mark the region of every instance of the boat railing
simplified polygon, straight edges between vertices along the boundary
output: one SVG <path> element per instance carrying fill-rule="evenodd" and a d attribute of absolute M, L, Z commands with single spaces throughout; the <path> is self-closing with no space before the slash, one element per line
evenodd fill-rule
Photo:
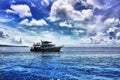
<path fill-rule="evenodd" d="M 35 47 L 40 46 L 42 45 L 39 43 L 33 43 L 34 48 Z"/>

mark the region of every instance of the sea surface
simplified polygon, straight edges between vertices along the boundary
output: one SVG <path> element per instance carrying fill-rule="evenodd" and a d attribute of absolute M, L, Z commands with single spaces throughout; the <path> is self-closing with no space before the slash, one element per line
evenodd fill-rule
<path fill-rule="evenodd" d="M 0 47 L 0 80 L 120 80 L 120 48 L 118 47 L 101 47 L 97 48 L 81 47 L 66 47 L 62 48 L 61 52 L 55 52 L 51 53 L 47 52 L 41 53 L 43 52 L 31 52 L 29 51 L 29 47 Z"/>

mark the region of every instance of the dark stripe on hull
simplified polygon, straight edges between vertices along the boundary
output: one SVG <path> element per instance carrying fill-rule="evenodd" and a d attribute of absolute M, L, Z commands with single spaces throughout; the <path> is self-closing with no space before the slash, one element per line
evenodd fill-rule
<path fill-rule="evenodd" d="M 60 52 L 60 51 L 62 47 L 57 47 L 53 48 L 35 48 L 31 49 L 31 51 L 36 52 Z"/>

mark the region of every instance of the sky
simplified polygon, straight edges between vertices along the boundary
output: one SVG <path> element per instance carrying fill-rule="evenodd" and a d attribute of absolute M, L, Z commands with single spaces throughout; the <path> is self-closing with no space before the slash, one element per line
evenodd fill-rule
<path fill-rule="evenodd" d="M 38 42 L 41 40 L 46 40 L 51 41 L 57 44 L 57 45 L 74 46 L 81 46 L 88 45 L 86 46 L 93 45 L 97 46 L 100 45 L 107 45 L 109 46 L 120 45 L 120 0 L 0 0 L 0 44 L 13 44 L 28 45 L 32 45 L 33 42 Z"/>

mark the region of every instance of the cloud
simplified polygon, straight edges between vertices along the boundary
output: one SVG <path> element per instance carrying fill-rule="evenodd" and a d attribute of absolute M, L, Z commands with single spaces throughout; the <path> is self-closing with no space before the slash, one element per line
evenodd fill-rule
<path fill-rule="evenodd" d="M 30 22 L 28 19 L 24 19 L 24 20 L 20 22 L 20 25 L 33 26 L 47 26 L 48 25 L 46 21 L 43 19 L 37 20 L 33 18 Z"/>
<path fill-rule="evenodd" d="M 83 9 L 79 11 L 80 10 L 75 10 L 74 8 L 74 4 L 78 3 L 79 2 L 81 1 L 79 0 L 75 0 L 77 1 L 71 0 L 66 0 L 64 1 L 58 0 L 54 2 L 51 8 L 50 17 L 51 20 L 53 21 L 60 20 L 64 20 L 65 22 L 61 22 L 58 24 L 61 26 L 65 25 L 65 23 L 66 21 L 67 23 L 71 24 L 73 28 L 83 30 L 85 31 L 82 33 L 86 33 L 87 36 L 90 36 L 94 34 L 94 35 L 98 34 L 96 33 L 102 31 L 106 28 L 103 27 L 105 27 L 103 23 L 102 25 L 102 20 L 103 16 L 99 15 L 94 15 L 94 9 L 84 9 L 83 7 Z M 84 6 L 88 5 L 88 3 L 84 1 L 82 1 L 82 3 Z M 75 31 L 75 33 L 77 32 L 77 34 L 82 34 L 79 31 Z"/>
<path fill-rule="evenodd" d="M 14 20 L 14 18 L 10 19 L 6 18 L 0 18 L 0 22 L 4 23 L 5 22 L 9 22 L 13 20 Z"/>
<path fill-rule="evenodd" d="M 22 18 L 27 17 L 32 17 L 32 15 L 30 9 L 28 5 L 21 5 L 23 4 L 15 5 L 13 4 L 9 7 L 13 10 L 7 10 L 7 12 L 17 13 L 19 16 L 20 17 Z"/>
<path fill-rule="evenodd" d="M 78 29 L 75 29 L 71 32 L 74 32 L 72 33 L 78 36 L 84 33 L 85 33 L 85 31 L 80 29 L 76 30 Z"/>
<path fill-rule="evenodd" d="M 91 9 L 84 9 L 80 11 L 78 11 L 74 9 L 72 1 L 74 0 L 68 1 L 70 0 L 60 1 L 62 0 L 58 0 L 54 2 L 51 8 L 49 20 L 54 21 L 60 20 L 64 20 L 74 25 L 72 26 L 75 27 L 83 28 L 87 29 L 83 26 L 84 24 L 82 23 L 86 22 L 88 22 L 84 20 L 88 20 L 92 18 L 93 14 L 94 11 Z M 77 2 L 76 0 L 74 3 Z"/>
<path fill-rule="evenodd" d="M 18 44 L 20 39 L 22 39 L 22 44 L 20 45 L 27 45 L 31 46 L 33 43 L 34 42 L 40 42 L 40 40 L 48 40 L 53 42 L 57 44 L 58 45 L 65 45 L 66 46 L 71 45 L 75 45 L 74 41 L 75 42 L 77 43 L 79 42 L 75 40 L 77 39 L 73 39 L 71 36 L 63 35 L 59 34 L 59 33 L 48 31 L 40 31 L 36 33 L 36 31 L 32 32 L 34 31 L 28 30 L 30 31 L 26 30 L 22 31 L 22 32 L 18 29 L 7 27 L 9 26 L 2 26 L 4 25 L 0 26 L 0 30 L 5 33 L 8 34 L 9 34 L 9 38 L 0 40 L 0 43 L 7 44 Z"/>
<path fill-rule="evenodd" d="M 36 5 L 32 2 L 31 1 L 31 6 L 34 7 L 36 7 Z"/>
<path fill-rule="evenodd" d="M 77 21 L 81 21 L 90 17 L 93 15 L 93 10 L 89 9 L 85 10 L 82 10 L 81 12 L 74 9 L 74 8 L 70 2 L 68 1 L 69 2 L 65 1 L 57 0 L 58 1 L 54 2 L 51 8 L 50 17 L 52 18 L 56 18 L 57 21 L 58 19 L 57 18 L 70 20 Z"/>
<path fill-rule="evenodd" d="M 114 26 L 118 24 L 119 23 L 120 23 L 119 19 L 114 19 L 114 18 L 112 19 L 106 18 L 109 19 L 104 22 L 103 20 L 105 17 L 104 15 L 96 14 L 96 9 L 94 9 L 97 8 L 99 9 L 97 10 L 102 9 L 103 9 L 106 4 L 104 4 L 104 1 L 94 0 L 68 0 L 60 1 L 62 0 L 58 0 L 54 2 L 51 8 L 50 16 L 49 19 L 54 22 L 55 21 L 59 20 L 63 20 L 73 25 L 71 26 L 74 28 L 84 29 L 88 32 L 86 32 L 88 35 L 94 32 L 96 33 L 102 31 L 100 32 L 105 32 L 106 30 L 107 28 L 108 30 L 108 23 L 111 27 L 111 23 L 113 25 L 114 22 Z M 93 7 L 95 7 L 93 8 L 90 8 L 86 9 L 86 7 L 84 10 L 84 8 L 81 10 L 75 10 L 74 5 L 78 3 L 78 2 L 82 4 L 80 5 L 86 6 L 84 7 L 91 5 Z M 63 22 L 59 23 L 60 24 Z"/>
<path fill-rule="evenodd" d="M 116 37 L 119 41 L 120 39 L 120 32 L 117 32 L 116 35 Z"/>
<path fill-rule="evenodd" d="M 51 10 L 49 19 L 54 22 L 58 20 L 64 20 L 65 22 L 60 22 L 59 25 L 61 26 L 65 26 L 67 21 L 67 23 L 70 23 L 71 24 L 73 28 L 77 29 L 79 30 L 73 30 L 72 32 L 76 34 L 77 35 L 84 33 L 86 34 L 84 36 L 88 38 L 89 40 L 92 36 L 94 39 L 94 40 L 100 44 L 100 43 L 104 42 L 104 44 L 108 41 L 109 43 L 110 39 L 109 41 L 109 36 L 108 32 L 112 31 L 111 30 L 115 30 L 115 31 L 119 29 L 113 28 L 112 27 L 117 27 L 118 23 L 119 25 L 120 23 L 119 19 L 113 18 L 115 17 L 111 18 L 108 18 L 104 21 L 105 16 L 104 15 L 96 14 L 96 7 L 99 10 L 104 9 L 104 8 L 106 4 L 104 4 L 104 1 L 94 0 L 75 0 L 77 1 L 72 0 L 68 0 L 60 1 L 62 0 L 58 0 L 54 2 L 51 8 Z M 83 6 L 92 6 L 91 8 L 87 8 L 80 10 L 75 10 L 74 5 L 79 2 L 81 2 Z M 101 41 L 101 39 L 104 39 L 104 41 Z M 80 37 L 84 39 L 84 37 L 81 37 L 80 35 Z M 106 39 L 103 38 L 108 38 Z M 110 28 L 111 26 L 111 29 Z M 84 31 L 81 31 L 82 30 Z M 98 39 L 100 40 L 97 40 Z"/>
<path fill-rule="evenodd" d="M 110 26 L 116 26 L 120 24 L 120 20 L 117 18 L 109 18 L 105 20 L 104 23 L 105 25 Z"/>
<path fill-rule="evenodd" d="M 83 11 L 81 12 L 84 19 L 91 18 L 89 17 L 93 16 L 93 10 L 89 9 L 85 10 L 81 10 Z"/>
<path fill-rule="evenodd" d="M 1 30 L 0 32 L 0 38 L 3 38 L 4 36 L 4 34 Z"/>
<path fill-rule="evenodd" d="M 12 3 L 12 4 L 17 2 L 15 0 L 11 0 L 10 3 Z"/>
<path fill-rule="evenodd" d="M 19 40 L 22 39 L 23 42 L 22 43 L 21 45 L 29 45 L 30 44 L 30 42 L 32 42 L 32 41 L 30 41 L 30 38 L 31 40 L 33 39 L 31 38 L 34 35 L 34 36 L 38 34 L 36 34 L 34 33 L 34 34 L 33 33 L 32 34 L 30 34 L 32 32 L 27 30 L 23 32 L 23 31 L 22 32 L 19 29 L 16 29 L 16 28 L 12 28 L 8 26 L 5 26 L 5 25 L 0 25 L 0 31 L 2 31 L 3 32 L 2 35 L 4 35 L 5 38 L 0 39 L 0 44 L 12 44 L 12 45 L 18 45 Z M 9 34 L 7 35 L 7 34 Z M 17 34 L 17 35 L 16 35 Z M 34 37 L 35 38 L 35 37 Z M 29 41 L 30 41 L 30 42 Z M 32 43 L 31 44 L 32 44 Z"/>
<path fill-rule="evenodd" d="M 21 30 L 13 28 L 9 28 L 7 25 L 7 27 L 2 25 L 0 28 L 0 30 L 6 34 L 9 34 L 9 38 L 0 40 L 0 43 L 11 44 L 18 44 L 19 40 L 22 39 L 22 44 L 20 45 L 27 45 L 31 46 L 33 43 L 34 42 L 39 42 L 41 40 L 48 40 L 53 42 L 58 45 L 73 46 L 80 46 L 80 45 L 84 46 L 87 45 L 85 46 L 98 45 L 104 45 L 109 46 L 114 45 L 113 42 L 117 43 L 118 45 L 120 42 L 117 40 L 111 42 L 111 39 L 110 41 L 107 35 L 106 37 L 106 34 L 99 32 L 98 32 L 96 36 L 92 36 L 94 43 L 91 42 L 91 37 L 84 36 L 84 37 L 75 38 L 75 36 L 67 35 L 63 35 L 56 32 L 50 31 L 38 31 L 40 32 L 35 31 L 27 30 L 23 28 L 24 30 L 23 29 L 21 33 Z M 80 34 L 84 32 L 85 31 L 79 30 L 75 32 Z M 16 34 L 18 35 L 15 35 Z"/>
<path fill-rule="evenodd" d="M 42 0 L 41 3 L 43 6 L 49 6 L 50 2 L 49 0 Z"/>
<path fill-rule="evenodd" d="M 6 9 L 5 12 L 7 13 L 11 13 L 16 14 L 18 13 L 10 9 Z"/>
<path fill-rule="evenodd" d="M 88 5 L 88 4 L 93 6 L 95 8 L 101 9 L 105 6 L 101 4 L 100 0 L 86 0 L 86 4 Z"/>
<path fill-rule="evenodd" d="M 114 32 L 120 28 L 115 27 L 111 27 L 109 28 L 108 29 L 107 33 L 112 32 Z"/>
<path fill-rule="evenodd" d="M 59 25 L 59 26 L 63 27 L 67 27 L 72 28 L 72 25 L 68 23 L 65 21 L 64 22 L 60 22 Z"/>
<path fill-rule="evenodd" d="M 120 24 L 120 20 L 117 18 L 108 18 L 104 21 L 104 25 L 105 25 L 107 29 L 106 30 L 107 33 L 114 32 L 114 33 L 119 32 L 120 32 L 119 30 L 120 30 L 119 26 Z"/>

